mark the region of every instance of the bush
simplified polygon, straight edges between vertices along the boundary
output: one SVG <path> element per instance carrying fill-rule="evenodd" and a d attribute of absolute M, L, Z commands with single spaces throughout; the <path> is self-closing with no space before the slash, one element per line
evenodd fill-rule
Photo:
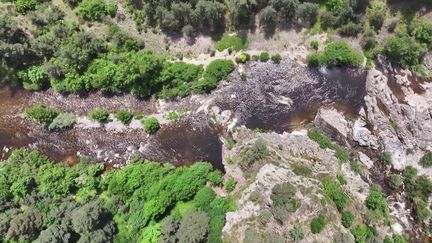
<path fill-rule="evenodd" d="M 271 58 L 273 62 L 273 63 L 278 64 L 281 62 L 282 58 L 280 54 L 275 54 L 271 56 Z"/>
<path fill-rule="evenodd" d="M 19 72 L 18 75 L 21 80 L 23 84 L 23 88 L 29 90 L 40 90 L 45 85 L 48 83 L 48 77 L 44 70 L 41 66 L 33 66 L 23 72 Z"/>
<path fill-rule="evenodd" d="M 411 33 L 411 35 L 415 37 L 415 39 L 422 43 L 429 45 L 432 43 L 432 23 L 431 23 L 428 21 L 419 21 L 419 22 L 415 24 Z"/>
<path fill-rule="evenodd" d="M 270 57 L 268 52 L 261 52 L 259 58 L 260 61 L 262 62 L 266 62 L 268 61 Z"/>
<path fill-rule="evenodd" d="M 216 48 L 218 51 L 222 51 L 226 49 L 231 48 L 236 51 L 239 51 L 245 48 L 246 46 L 246 38 L 235 36 L 237 35 L 231 35 L 233 36 L 228 35 L 224 35 L 216 44 Z"/>
<path fill-rule="evenodd" d="M 368 19 L 369 23 L 373 28 L 374 30 L 378 32 L 381 28 L 383 24 L 386 17 L 387 12 L 385 4 L 377 1 L 375 1 L 368 10 Z"/>
<path fill-rule="evenodd" d="M 420 164 L 424 167 L 428 167 L 432 166 L 432 152 L 428 151 L 429 152 L 426 152 L 420 160 Z"/>
<path fill-rule="evenodd" d="M 289 233 L 289 237 L 294 243 L 301 242 L 304 238 L 304 234 L 302 229 L 299 223 L 295 222 L 293 228 L 289 230 L 288 235 Z"/>
<path fill-rule="evenodd" d="M 78 11 L 81 16 L 86 20 L 90 20 L 94 21 L 101 20 L 104 16 L 116 14 L 115 13 L 117 10 L 117 6 L 114 4 L 108 4 L 108 5 L 102 0 L 83 0 L 78 6 Z"/>
<path fill-rule="evenodd" d="M 130 112 L 123 110 L 118 110 L 115 114 L 115 118 L 122 122 L 123 124 L 128 125 L 131 121 L 133 117 L 133 114 Z"/>
<path fill-rule="evenodd" d="M 350 212 L 348 211 L 346 211 L 342 213 L 342 219 L 341 217 L 342 223 L 342 225 L 346 228 L 350 228 L 353 223 L 355 219 L 354 215 Z"/>
<path fill-rule="evenodd" d="M 351 233 L 352 233 L 354 237 L 356 242 L 367 242 L 367 239 L 371 238 L 374 235 L 371 229 L 367 226 L 363 224 L 364 225 L 359 225 L 352 229 L 351 228 Z"/>
<path fill-rule="evenodd" d="M 160 126 L 159 121 L 154 117 L 149 117 L 145 118 L 143 127 L 144 127 L 145 132 L 149 133 L 150 134 L 156 133 L 159 130 Z"/>
<path fill-rule="evenodd" d="M 207 180 L 213 185 L 221 185 L 223 181 L 222 173 L 220 171 L 216 170 L 217 171 L 210 172 L 208 175 Z"/>
<path fill-rule="evenodd" d="M 318 50 L 319 46 L 319 41 L 317 40 L 312 40 L 310 44 L 311 48 L 315 50 Z"/>
<path fill-rule="evenodd" d="M 235 62 L 240 63 L 245 63 L 250 60 L 250 55 L 246 53 L 242 53 L 234 59 L 237 61 Z"/>
<path fill-rule="evenodd" d="M 236 183 L 236 182 L 233 178 L 229 178 L 226 182 L 225 185 L 225 189 L 227 192 L 231 192 L 235 189 Z"/>
<path fill-rule="evenodd" d="M 224 60 L 218 59 L 211 62 L 206 68 L 202 79 L 195 83 L 193 89 L 197 93 L 203 93 L 208 92 L 216 87 L 218 82 L 223 79 L 226 79 L 230 73 L 234 70 L 235 66 L 231 60 Z"/>
<path fill-rule="evenodd" d="M 75 115 L 71 113 L 61 113 L 53 119 L 48 128 L 49 128 L 49 130 L 59 130 L 71 127 L 76 121 Z"/>
<path fill-rule="evenodd" d="M 377 44 L 377 42 L 376 33 L 372 30 L 368 30 L 363 34 L 361 42 L 362 47 L 366 50 L 370 50 L 374 48 Z"/>
<path fill-rule="evenodd" d="M 392 159 L 389 153 L 383 152 L 380 156 L 380 161 L 385 165 L 390 165 L 392 163 Z"/>
<path fill-rule="evenodd" d="M 104 122 L 108 121 L 109 115 L 108 111 L 105 110 L 105 109 L 95 108 L 97 109 L 93 109 L 89 114 L 90 119 L 94 121 L 100 122 Z"/>
<path fill-rule="evenodd" d="M 318 234 L 325 228 L 326 224 L 326 220 L 324 216 L 325 215 L 320 214 L 320 215 L 312 219 L 312 220 L 310 224 L 311 232 L 314 234 Z"/>
<path fill-rule="evenodd" d="M 323 188 L 326 195 L 327 196 L 334 202 L 338 210 L 341 210 L 345 208 L 349 201 L 349 199 L 347 195 L 341 191 L 340 187 L 336 184 L 338 183 L 329 180 L 325 180 L 324 182 L 323 180 Z"/>
<path fill-rule="evenodd" d="M 389 209 L 386 201 L 383 195 L 382 194 L 381 189 L 377 187 L 372 187 L 370 190 L 368 197 L 366 199 L 365 203 L 367 208 L 376 212 L 381 216 L 387 217 L 389 214 Z"/>
<path fill-rule="evenodd" d="M 415 41 L 414 38 L 406 36 L 401 37 L 397 36 L 391 36 L 387 41 L 384 47 L 384 53 L 392 62 L 401 66 L 404 68 L 411 68 L 416 66 L 420 64 L 422 58 L 425 50 L 423 46 Z"/>
<path fill-rule="evenodd" d="M 335 41 L 328 44 L 325 49 L 323 53 L 315 53 L 309 56 L 308 57 L 308 62 L 310 66 L 317 67 L 325 65 L 330 66 L 348 66 L 355 67 L 360 65 L 363 61 L 363 56 L 357 51 L 352 49 L 346 42 L 342 41 Z"/>
<path fill-rule="evenodd" d="M 401 187 L 403 182 L 402 181 L 402 177 L 399 175 L 391 175 L 389 179 L 389 183 L 390 189 L 391 187 L 394 191 L 395 190 Z"/>
<path fill-rule="evenodd" d="M 15 3 L 15 7 L 18 13 L 24 14 L 28 11 L 35 10 L 37 5 L 37 1 L 35 0 L 17 0 Z"/>
<path fill-rule="evenodd" d="M 33 106 L 26 109 L 25 112 L 26 116 L 39 123 L 47 125 L 51 124 L 56 117 L 60 114 L 60 112 L 54 109 L 49 108 L 44 105 L 40 104 L 38 104 Z"/>
<path fill-rule="evenodd" d="M 363 26 L 360 24 L 349 22 L 348 24 L 344 25 L 339 29 L 339 33 L 344 36 L 355 37 L 362 32 L 363 32 Z"/>

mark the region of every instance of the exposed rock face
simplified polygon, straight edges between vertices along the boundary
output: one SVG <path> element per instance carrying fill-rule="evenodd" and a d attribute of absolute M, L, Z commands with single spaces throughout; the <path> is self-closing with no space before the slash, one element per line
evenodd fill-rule
<path fill-rule="evenodd" d="M 396 75 L 392 73 L 388 76 L 377 70 L 371 70 L 368 74 L 366 84 L 367 95 L 365 96 L 366 114 L 363 119 L 367 120 L 373 128 L 373 132 L 378 137 L 382 144 L 382 150 L 388 152 L 392 157 L 393 165 L 395 169 L 402 169 L 410 163 L 416 163 L 419 159 L 419 154 L 421 150 L 430 149 L 432 142 L 432 89 L 430 84 L 421 85 L 424 90 L 421 94 L 414 93 L 412 83 L 409 79 L 406 72 L 401 74 Z M 366 145 L 374 148 L 373 144 L 367 144 L 367 140 L 374 142 L 366 137 L 367 132 L 358 124 L 354 126 L 355 141 L 356 139 L 360 145 Z"/>
<path fill-rule="evenodd" d="M 319 110 L 315 118 L 314 124 L 321 129 L 327 134 L 331 137 L 343 143 L 345 143 L 351 134 L 351 123 L 346 120 L 345 116 L 335 109 L 330 109 L 324 108 Z"/>

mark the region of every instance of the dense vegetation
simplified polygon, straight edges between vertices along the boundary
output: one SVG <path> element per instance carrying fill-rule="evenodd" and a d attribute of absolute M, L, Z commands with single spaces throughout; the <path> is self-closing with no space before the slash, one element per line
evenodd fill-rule
<path fill-rule="evenodd" d="M 83 157 L 78 164 L 71 167 L 63 163 L 53 163 L 45 156 L 35 151 L 15 150 L 7 160 L 0 165 L 0 240 L 9 242 L 14 241 L 27 242 L 35 240 L 35 242 L 107 242 L 111 241 L 122 242 L 130 241 L 135 242 L 173 242 L 177 240 L 181 242 L 219 242 L 222 228 L 225 222 L 225 213 L 235 207 L 228 198 L 217 197 L 210 186 L 214 181 L 221 183 L 220 173 L 212 172 L 211 164 L 198 162 L 189 167 L 176 168 L 169 164 L 161 164 L 149 161 L 135 160 L 122 169 L 105 171 L 103 164 L 91 164 Z"/>

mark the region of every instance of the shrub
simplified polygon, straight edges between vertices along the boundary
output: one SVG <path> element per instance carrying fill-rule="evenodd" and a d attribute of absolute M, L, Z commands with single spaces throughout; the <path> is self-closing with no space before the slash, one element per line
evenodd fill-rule
<path fill-rule="evenodd" d="M 179 114 L 177 112 L 173 111 L 169 112 L 165 115 L 165 117 L 168 121 L 169 120 L 174 121 L 178 119 L 179 118 Z"/>
<path fill-rule="evenodd" d="M 312 40 L 310 44 L 311 48 L 315 50 L 318 50 L 319 46 L 319 41 L 317 40 Z"/>
<path fill-rule="evenodd" d="M 422 43 L 424 43 L 428 45 L 432 43 L 432 23 L 431 23 L 428 21 L 420 21 L 419 23 L 415 24 L 411 33 L 415 38 L 417 40 Z"/>
<path fill-rule="evenodd" d="M 104 122 L 108 121 L 109 115 L 108 111 L 105 110 L 105 109 L 95 108 L 97 109 L 93 109 L 89 114 L 90 119 L 94 121 L 100 122 Z"/>
<path fill-rule="evenodd" d="M 246 53 L 242 53 L 234 59 L 237 61 L 235 62 L 240 63 L 245 63 L 250 60 L 250 55 Z"/>
<path fill-rule="evenodd" d="M 391 187 L 394 191 L 395 190 L 401 187 L 403 182 L 402 183 L 402 179 L 400 175 L 391 175 L 389 179 L 389 183 L 390 189 Z"/>
<path fill-rule="evenodd" d="M 366 240 L 370 238 L 374 235 L 371 229 L 367 226 L 363 224 L 361 225 L 359 225 L 352 229 L 351 228 L 351 233 L 352 233 L 357 243 L 358 242 L 367 242 Z"/>
<path fill-rule="evenodd" d="M 249 147 L 241 158 L 241 161 L 240 165 L 244 168 L 248 168 L 252 166 L 255 162 L 261 160 L 265 158 L 270 154 L 266 143 L 263 139 L 259 139 L 255 141 L 255 143 L 250 147 Z"/>
<path fill-rule="evenodd" d="M 44 85 L 48 83 L 48 77 L 44 70 L 41 66 L 33 66 L 23 72 L 19 72 L 18 75 L 21 80 L 23 84 L 23 88 L 29 90 L 40 90 Z"/>
<path fill-rule="evenodd" d="M 275 54 L 271 56 L 271 58 L 273 62 L 273 63 L 278 64 L 281 62 L 282 58 L 280 54 Z"/>
<path fill-rule="evenodd" d="M 424 167 L 428 167 L 432 166 L 432 153 L 431 151 L 427 151 L 429 152 L 426 152 L 420 160 L 420 164 Z"/>
<path fill-rule="evenodd" d="M 392 163 L 392 159 L 389 153 L 383 152 L 380 156 L 380 161 L 385 165 L 390 165 Z"/>
<path fill-rule="evenodd" d="M 299 223 L 297 222 L 295 222 L 293 228 L 289 230 L 288 235 L 289 233 L 289 237 L 294 243 L 301 242 L 304 238 L 304 234 L 302 229 Z"/>
<path fill-rule="evenodd" d="M 259 61 L 260 59 L 261 58 L 257 55 L 252 55 L 251 60 L 254 61 Z"/>
<path fill-rule="evenodd" d="M 303 21 L 307 21 L 308 23 L 313 24 L 315 23 L 319 13 L 319 4 L 308 2 L 302 2 L 299 6 L 297 10 L 297 16 L 303 20 Z"/>
<path fill-rule="evenodd" d="M 224 35 L 216 44 L 216 48 L 218 51 L 222 51 L 226 49 L 231 48 L 236 51 L 238 51 L 244 49 L 246 46 L 246 38 L 243 37 L 239 37 L 235 35 L 229 36 L 231 35 Z"/>
<path fill-rule="evenodd" d="M 323 65 L 332 66 L 348 66 L 355 67 L 361 65 L 363 60 L 363 56 L 357 51 L 352 49 L 346 42 L 342 41 L 335 41 L 328 44 L 325 49 L 323 53 L 315 53 L 309 56 L 308 57 L 308 62 L 310 66 L 318 67 Z"/>
<path fill-rule="evenodd" d="M 118 110 L 115 114 L 115 118 L 122 122 L 123 124 L 128 125 L 131 121 L 133 117 L 133 115 L 132 113 L 125 110 Z"/>
<path fill-rule="evenodd" d="M 363 31 L 363 26 L 360 24 L 349 22 L 348 24 L 344 25 L 339 29 L 339 33 L 342 35 L 351 37 L 355 37 Z"/>
<path fill-rule="evenodd" d="M 381 28 L 383 24 L 386 17 L 387 12 L 385 4 L 377 1 L 375 1 L 368 10 L 368 18 L 369 24 L 373 27 L 375 31 L 379 31 Z"/>
<path fill-rule="evenodd" d="M 268 61 L 270 57 L 268 52 L 261 52 L 259 58 L 261 62 L 266 62 Z"/>
<path fill-rule="evenodd" d="M 411 68 L 415 66 L 420 64 L 421 59 L 425 50 L 423 46 L 415 41 L 414 38 L 406 36 L 401 37 L 397 36 L 391 36 L 387 41 L 384 47 L 384 53 L 393 63 L 398 64 L 404 68 Z"/>
<path fill-rule="evenodd" d="M 328 0 L 326 4 L 327 10 L 335 16 L 336 16 L 341 12 L 347 7 L 348 7 L 348 1 L 346 0 Z"/>
<path fill-rule="evenodd" d="M 314 234 L 318 234 L 325 228 L 326 224 L 326 220 L 324 216 L 325 215 L 320 214 L 320 215 L 312 219 L 312 220 L 310 224 L 311 232 Z"/>
<path fill-rule="evenodd" d="M 328 148 L 333 149 L 334 147 L 334 146 L 331 140 L 324 134 L 320 131 L 316 129 L 312 129 L 308 130 L 307 134 L 310 139 L 318 143 L 320 147 L 320 148 L 324 149 Z"/>
<path fill-rule="evenodd" d="M 33 106 L 26 109 L 25 112 L 26 116 L 39 123 L 47 125 L 51 124 L 56 117 L 58 116 L 60 112 L 54 109 L 52 109 L 41 104 L 38 104 Z"/>
<path fill-rule="evenodd" d="M 145 125 L 143 125 L 145 132 L 149 133 L 150 134 L 156 133 L 159 130 L 160 126 L 159 121 L 154 117 L 146 117 L 143 123 Z"/>
<path fill-rule="evenodd" d="M 75 115 L 71 113 L 60 113 L 59 115 L 55 117 L 51 123 L 49 125 L 49 130 L 52 130 L 63 129 L 71 127 L 76 121 Z"/>
<path fill-rule="evenodd" d="M 342 213 L 341 221 L 342 219 L 342 225 L 346 228 L 350 228 L 353 223 L 355 219 L 354 215 L 350 212 L 348 211 L 346 211 Z"/>
<path fill-rule="evenodd" d="M 206 68 L 202 79 L 201 79 L 193 85 L 193 90 L 197 93 L 203 93 L 208 92 L 216 87 L 218 82 L 223 79 L 226 79 L 230 73 L 234 70 L 235 66 L 231 60 L 224 60 L 218 59 L 211 62 Z"/>
<path fill-rule="evenodd" d="M 236 183 L 236 182 L 233 178 L 229 178 L 225 183 L 225 189 L 227 192 L 231 192 L 235 189 Z"/>
<path fill-rule="evenodd" d="M 373 30 L 369 30 L 365 32 L 362 37 L 361 42 L 362 47 L 366 50 L 370 50 L 374 48 L 375 48 L 376 44 L 377 46 L 377 41 L 376 34 Z"/>
<path fill-rule="evenodd" d="M 86 20 L 93 20 L 91 21 L 101 20 L 103 16 L 109 15 L 113 15 L 117 10 L 117 6 L 112 4 L 108 4 L 108 5 L 102 0 L 83 0 L 78 6 L 78 13 Z"/>
<path fill-rule="evenodd" d="M 37 1 L 35 0 L 17 0 L 15 3 L 15 7 L 18 13 L 24 14 L 28 11 L 35 10 L 37 5 Z"/>
<path fill-rule="evenodd" d="M 367 208 L 376 212 L 381 216 L 387 217 L 389 214 L 389 209 L 386 201 L 382 194 L 381 189 L 378 187 L 373 186 L 370 190 L 368 197 L 366 199 L 365 203 Z"/>
<path fill-rule="evenodd" d="M 336 184 L 338 183 L 329 180 L 325 180 L 324 182 L 323 180 L 323 188 L 326 195 L 327 196 L 334 202 L 338 210 L 341 210 L 345 208 L 349 201 L 349 199 L 347 195 L 341 191 L 340 187 Z"/>
<path fill-rule="evenodd" d="M 216 170 L 217 171 L 213 171 L 208 174 L 207 179 L 212 185 L 218 185 L 222 184 L 223 180 L 222 173 L 220 171 Z"/>

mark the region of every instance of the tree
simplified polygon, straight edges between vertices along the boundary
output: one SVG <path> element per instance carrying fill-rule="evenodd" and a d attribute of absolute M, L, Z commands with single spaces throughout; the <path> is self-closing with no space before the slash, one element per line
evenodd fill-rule
<path fill-rule="evenodd" d="M 176 233 L 178 230 L 179 226 L 179 222 L 176 220 L 171 216 L 168 216 L 162 220 L 162 227 L 161 232 L 160 241 L 164 243 L 176 243 L 178 239 L 177 238 Z"/>
<path fill-rule="evenodd" d="M 24 212 L 20 214 L 13 218 L 10 222 L 10 226 L 7 232 L 6 236 L 6 240 L 25 241 L 30 241 L 35 240 L 42 228 L 43 223 L 41 214 L 37 211 L 33 209 L 29 209 Z"/>
<path fill-rule="evenodd" d="M 107 222 L 104 222 L 104 217 L 106 213 L 99 203 L 100 202 L 92 201 L 74 210 L 71 220 L 72 226 L 75 232 L 77 232 L 81 234 L 85 234 L 96 230 L 101 228 Z"/>
<path fill-rule="evenodd" d="M 391 36 L 387 41 L 384 47 L 384 52 L 389 59 L 394 63 L 401 65 L 404 68 L 411 68 L 415 66 L 420 64 L 422 58 L 424 53 L 424 47 L 420 44 L 416 42 L 413 38 L 406 36 L 399 37 L 397 36 Z"/>
<path fill-rule="evenodd" d="M 211 25 L 219 24 L 219 22 L 223 22 L 225 9 L 225 5 L 222 3 L 218 1 L 203 0 L 199 0 L 196 5 L 196 9 L 197 15 L 201 20 L 204 24 Z"/>
<path fill-rule="evenodd" d="M 277 23 L 277 13 L 275 9 L 271 6 L 268 6 L 261 10 L 260 15 L 260 23 L 264 28 L 266 32 L 271 33 L 273 32 L 275 27 Z"/>
<path fill-rule="evenodd" d="M 297 10 L 297 15 L 301 20 L 309 23 L 312 25 L 315 23 L 319 13 L 319 4 L 308 2 L 304 2 L 300 4 Z"/>
<path fill-rule="evenodd" d="M 208 187 L 205 187 L 200 190 L 197 193 L 194 198 L 194 204 L 195 204 L 197 208 L 201 209 L 204 211 L 208 212 L 210 209 L 210 205 L 212 201 L 216 198 L 216 195 L 212 189 Z"/>
<path fill-rule="evenodd" d="M 299 5 L 299 1 L 297 0 L 270 0 L 269 3 L 279 14 L 283 20 L 288 21 L 290 21 L 295 17 L 297 9 Z"/>
<path fill-rule="evenodd" d="M 37 243 L 42 243 L 61 242 L 70 242 L 72 238 L 72 235 L 70 231 L 66 225 L 51 225 L 46 229 L 41 232 L 39 236 L 34 242 Z"/>
<path fill-rule="evenodd" d="M 371 5 L 368 10 L 368 20 L 373 29 L 378 32 L 381 28 L 383 24 L 386 17 L 387 12 L 385 3 L 380 2 L 378 1 L 374 1 L 374 4 Z"/>
<path fill-rule="evenodd" d="M 179 228 L 177 234 L 176 234 L 180 242 L 200 243 L 205 241 L 207 237 L 209 229 L 209 219 L 208 215 L 204 212 L 193 212 L 184 216 L 180 223 Z"/>

